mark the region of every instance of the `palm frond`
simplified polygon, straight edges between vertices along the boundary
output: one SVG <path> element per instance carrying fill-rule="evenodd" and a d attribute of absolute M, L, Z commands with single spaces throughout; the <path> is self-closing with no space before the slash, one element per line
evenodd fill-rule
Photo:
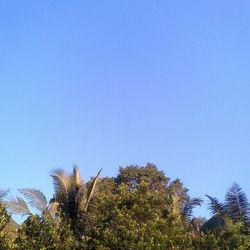
<path fill-rule="evenodd" d="M 187 201 L 186 201 L 182 210 L 182 217 L 188 220 L 191 220 L 192 215 L 193 211 L 193 209 L 197 206 L 201 206 L 201 205 L 203 201 L 201 198 L 192 198 L 188 197 Z"/>
<path fill-rule="evenodd" d="M 55 170 L 51 175 L 52 179 L 53 179 L 55 194 L 58 196 L 65 196 L 67 193 L 70 186 L 70 179 L 69 175 L 65 174 L 65 172 L 59 169 L 60 170 Z"/>
<path fill-rule="evenodd" d="M 88 208 L 89 204 L 90 201 L 94 193 L 97 183 L 99 179 L 100 174 L 102 170 L 102 168 L 97 174 L 96 176 L 92 182 L 86 193 L 86 203 L 84 205 L 84 211 L 86 212 Z"/>
<path fill-rule="evenodd" d="M 47 205 L 47 200 L 45 196 L 40 190 L 34 189 L 19 189 L 18 191 L 23 194 L 26 199 L 28 200 L 28 204 L 40 211 L 42 212 L 46 210 L 48 203 Z"/>
<path fill-rule="evenodd" d="M 206 196 L 209 200 L 208 207 L 212 214 L 215 215 L 225 215 L 226 211 L 226 209 L 223 203 L 219 202 L 219 200 L 217 198 L 210 196 L 206 194 Z"/>
<path fill-rule="evenodd" d="M 7 209 L 10 213 L 19 214 L 23 216 L 32 214 L 25 200 L 20 197 L 15 197 L 17 198 L 7 201 L 4 203 Z"/>
<path fill-rule="evenodd" d="M 73 172 L 72 176 L 76 185 L 79 186 L 83 185 L 83 180 L 80 174 L 80 171 L 77 165 L 76 164 L 73 168 Z"/>
<path fill-rule="evenodd" d="M 228 213 L 231 219 L 235 221 L 241 219 L 245 220 L 249 220 L 250 210 L 250 209 L 248 201 L 246 194 L 242 191 L 241 187 L 236 183 L 234 183 L 230 188 L 226 194 L 225 199 L 225 204 L 227 208 Z"/>

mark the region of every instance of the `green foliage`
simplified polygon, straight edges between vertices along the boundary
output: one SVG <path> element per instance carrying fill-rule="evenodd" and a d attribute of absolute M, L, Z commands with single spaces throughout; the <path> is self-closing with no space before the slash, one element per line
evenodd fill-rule
<path fill-rule="evenodd" d="M 176 249 L 191 249 L 191 239 L 181 221 L 175 220 L 171 209 L 169 205 L 172 202 L 170 190 L 167 186 L 168 178 L 153 165 L 148 165 L 145 167 L 130 166 L 127 168 L 120 168 L 120 172 L 117 178 L 105 180 L 100 184 L 99 193 L 93 203 L 94 203 L 90 214 L 95 218 L 92 222 L 91 230 L 85 233 L 85 240 L 89 249 L 171 249 L 173 246 Z M 102 187 L 105 185 L 106 189 Z"/>
<path fill-rule="evenodd" d="M 250 249 L 250 237 L 248 234 L 244 234 L 241 230 L 242 226 L 241 223 L 232 223 L 228 222 L 226 227 L 220 228 L 218 228 L 209 233 L 205 234 L 201 234 L 201 236 L 196 238 L 193 242 L 195 242 L 193 244 L 196 248 L 197 249 L 212 250 L 229 249 L 227 250 L 236 249 L 243 250 Z"/>
<path fill-rule="evenodd" d="M 16 249 L 21 250 L 28 250 L 26 249 L 33 250 L 39 249 L 54 250 L 70 250 L 75 248 L 76 244 L 74 236 L 69 226 L 62 223 L 60 219 L 53 220 L 50 215 L 45 215 L 40 216 L 36 215 L 30 215 L 23 223 L 18 230 L 17 238 L 15 242 L 17 246 Z"/>
<path fill-rule="evenodd" d="M 14 237 L 12 229 L 10 223 L 10 216 L 8 215 L 6 210 L 2 203 L 0 203 L 0 250 L 10 249 L 14 249 L 15 246 L 14 241 Z"/>
<path fill-rule="evenodd" d="M 190 197 L 188 190 L 179 179 L 170 182 L 168 177 L 153 164 L 148 164 L 144 166 L 131 166 L 120 168 L 118 175 L 114 178 L 107 177 L 100 180 L 99 176 L 100 172 L 88 182 L 84 183 L 80 175 L 79 169 L 75 166 L 71 174 L 67 174 L 60 169 L 52 173 L 55 191 L 54 196 L 49 203 L 43 193 L 35 189 L 25 189 L 19 190 L 23 195 L 25 200 L 19 197 L 11 201 L 3 203 L 9 206 L 10 211 L 18 211 L 29 216 L 17 229 L 2 203 L 0 202 L 0 250 L 109 250 L 113 249 L 122 250 L 168 250 L 179 249 L 191 250 L 250 249 L 249 205 L 246 196 L 239 186 L 235 184 L 229 189 L 223 203 L 213 197 L 209 196 L 209 208 L 214 215 L 207 221 L 203 218 L 193 217 L 193 210 L 196 206 L 200 206 L 202 202 L 201 198 Z M 36 215 L 31 214 L 28 205 L 36 208 L 40 213 Z M 0 201 L 5 197 L 6 192 L 0 190 Z"/>
<path fill-rule="evenodd" d="M 170 179 L 166 177 L 163 172 L 158 170 L 156 166 L 150 163 L 148 163 L 145 167 L 143 166 L 132 165 L 124 168 L 120 167 L 118 176 L 115 179 L 116 183 L 120 184 L 122 183 L 126 183 L 129 187 L 131 189 L 136 188 L 138 184 L 143 181 L 149 183 L 150 187 L 150 189 L 158 189 L 165 188 L 169 180 Z"/>

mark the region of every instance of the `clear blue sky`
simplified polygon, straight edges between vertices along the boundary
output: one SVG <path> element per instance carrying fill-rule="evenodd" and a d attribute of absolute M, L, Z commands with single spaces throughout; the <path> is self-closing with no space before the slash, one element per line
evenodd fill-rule
<path fill-rule="evenodd" d="M 190 190 L 191 195 L 204 197 L 205 192 L 221 199 L 230 185 L 236 180 L 250 196 L 250 69 L 250 1 L 166 1 L 140 0 L 122 1 L 58 1 L 0 1 L 0 112 L 1 116 L 0 129 L 0 143 L 1 188 L 16 188 L 33 187 L 41 189 L 50 197 L 52 193 L 52 182 L 49 176 L 50 171 L 59 167 L 69 171 L 74 163 L 78 164 L 85 179 L 96 174 L 99 169 L 103 167 L 103 175 L 115 176 L 120 165 L 154 163 L 172 179 L 179 177 Z M 199 211 L 201 215 L 206 214 L 205 207 Z"/>

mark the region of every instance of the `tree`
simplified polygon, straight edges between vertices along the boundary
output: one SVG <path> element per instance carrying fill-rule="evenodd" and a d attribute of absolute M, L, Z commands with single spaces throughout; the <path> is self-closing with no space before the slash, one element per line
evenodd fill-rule
<path fill-rule="evenodd" d="M 105 179 L 100 182 L 99 191 L 92 204 L 89 211 L 89 215 L 92 219 L 90 229 L 85 235 L 84 239 L 87 249 L 168 249 L 175 247 L 177 249 L 192 249 L 191 240 L 184 227 L 181 221 L 175 219 L 172 215 L 170 206 L 172 201 L 168 184 L 168 178 L 152 164 L 144 166 L 131 166 L 120 169 L 117 177 L 113 179 Z"/>
<path fill-rule="evenodd" d="M 250 214 L 250 208 L 246 194 L 242 190 L 238 184 L 234 183 L 229 189 L 226 194 L 224 202 L 220 202 L 217 198 L 206 195 L 209 200 L 209 208 L 213 216 L 211 219 L 204 223 L 203 227 L 203 231 L 207 232 L 208 231 L 227 226 L 231 221 L 234 223 L 243 223 L 244 228 L 249 230 Z"/>
<path fill-rule="evenodd" d="M 196 233 L 200 231 L 200 228 L 197 227 L 201 223 L 197 223 L 201 220 L 193 217 L 193 209 L 198 206 L 202 206 L 201 205 L 203 201 L 201 198 L 195 198 L 197 197 L 191 198 L 188 194 L 188 189 L 184 187 L 182 181 L 181 183 L 180 179 L 176 179 L 170 183 L 169 188 L 171 200 L 172 201 L 170 205 L 171 209 L 171 212 L 174 218 L 182 223 L 185 228 L 191 232 Z"/>
<path fill-rule="evenodd" d="M 169 180 L 164 174 L 163 171 L 159 171 L 155 165 L 151 163 L 149 163 L 145 166 L 131 165 L 125 168 L 121 167 L 119 168 L 119 172 L 116 178 L 115 177 L 115 181 L 119 186 L 119 184 L 124 183 L 128 185 L 130 189 L 136 188 L 142 181 L 149 183 L 150 187 L 151 190 L 166 188 L 167 184 Z"/>
<path fill-rule="evenodd" d="M 18 191 L 23 195 L 25 199 L 19 196 L 13 199 L 6 201 L 5 203 L 11 213 L 17 213 L 23 216 L 28 216 L 33 215 L 29 206 L 36 209 L 40 215 L 46 214 L 51 216 L 53 218 L 60 214 L 65 222 L 70 224 L 75 235 L 79 240 L 82 236 L 85 223 L 86 215 L 89 205 L 97 186 L 97 184 L 101 170 L 98 173 L 94 179 L 86 185 L 83 181 L 78 167 L 74 165 L 72 174 L 68 174 L 61 170 L 56 170 L 51 174 L 54 184 L 54 197 L 48 202 L 44 194 L 39 190 L 31 188 L 19 189 Z"/>
<path fill-rule="evenodd" d="M 15 241 L 17 250 L 35 250 L 39 249 L 44 250 L 61 250 L 63 249 L 68 250 L 72 250 L 76 248 L 76 242 L 73 233 L 70 229 L 70 226 L 62 222 L 60 218 L 53 219 L 52 217 L 46 214 L 40 216 L 38 215 L 30 215 L 22 224 L 18 231 L 17 237 Z"/>
<path fill-rule="evenodd" d="M 71 225 L 71 228 L 78 239 L 82 238 L 86 216 L 87 211 L 91 200 L 94 194 L 97 184 L 101 170 L 98 173 L 88 186 L 84 183 L 82 178 L 78 167 L 74 165 L 72 174 L 68 174 L 61 170 L 57 170 L 52 173 L 51 176 L 53 178 L 54 186 L 54 196 L 51 202 L 56 202 L 60 211 L 62 217 L 65 221 Z"/>

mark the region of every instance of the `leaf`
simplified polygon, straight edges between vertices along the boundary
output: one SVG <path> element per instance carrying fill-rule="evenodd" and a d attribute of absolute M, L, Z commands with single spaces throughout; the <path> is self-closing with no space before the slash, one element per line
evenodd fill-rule
<path fill-rule="evenodd" d="M 55 170 L 51 175 L 51 176 L 53 180 L 55 193 L 57 197 L 56 198 L 64 197 L 67 193 L 70 187 L 70 177 L 63 171 L 59 169 L 60 170 Z"/>
<path fill-rule="evenodd" d="M 80 186 L 83 185 L 83 180 L 80 174 L 80 171 L 77 165 L 76 164 L 73 168 L 73 174 L 72 176 L 76 185 Z"/>
<path fill-rule="evenodd" d="M 214 215 L 218 214 L 221 215 L 225 215 L 226 213 L 226 209 L 223 203 L 219 202 L 218 198 L 212 197 L 206 194 L 206 197 L 210 199 L 209 200 L 208 207 L 212 214 Z"/>
<path fill-rule="evenodd" d="M 34 189 L 19 189 L 18 191 L 23 194 L 26 199 L 28 200 L 28 204 L 42 212 L 46 210 L 48 203 L 47 205 L 47 200 L 45 196 L 40 190 Z"/>
<path fill-rule="evenodd" d="M 188 196 L 188 199 L 185 204 L 182 211 L 182 217 L 184 217 L 186 219 L 190 220 L 192 216 L 193 209 L 197 206 L 201 206 L 201 205 L 203 201 L 201 198 L 191 198 L 191 200 Z"/>
<path fill-rule="evenodd" d="M 17 196 L 16 199 L 13 199 L 5 202 L 4 204 L 5 204 L 7 209 L 10 213 L 19 214 L 23 216 L 27 215 L 31 215 L 32 214 L 28 207 L 27 203 L 22 198 Z"/>
<path fill-rule="evenodd" d="M 86 203 L 84 205 L 84 211 L 86 212 L 88 208 L 89 203 L 94 193 L 99 177 L 100 174 L 102 170 L 102 168 L 97 174 L 95 178 L 92 182 L 90 186 L 87 191 L 86 199 Z"/>
<path fill-rule="evenodd" d="M 248 201 L 246 194 L 242 191 L 241 187 L 236 183 L 234 183 L 230 188 L 226 194 L 225 199 L 225 203 L 229 215 L 232 220 L 236 221 L 240 219 L 247 221 L 249 220 L 250 209 Z"/>

